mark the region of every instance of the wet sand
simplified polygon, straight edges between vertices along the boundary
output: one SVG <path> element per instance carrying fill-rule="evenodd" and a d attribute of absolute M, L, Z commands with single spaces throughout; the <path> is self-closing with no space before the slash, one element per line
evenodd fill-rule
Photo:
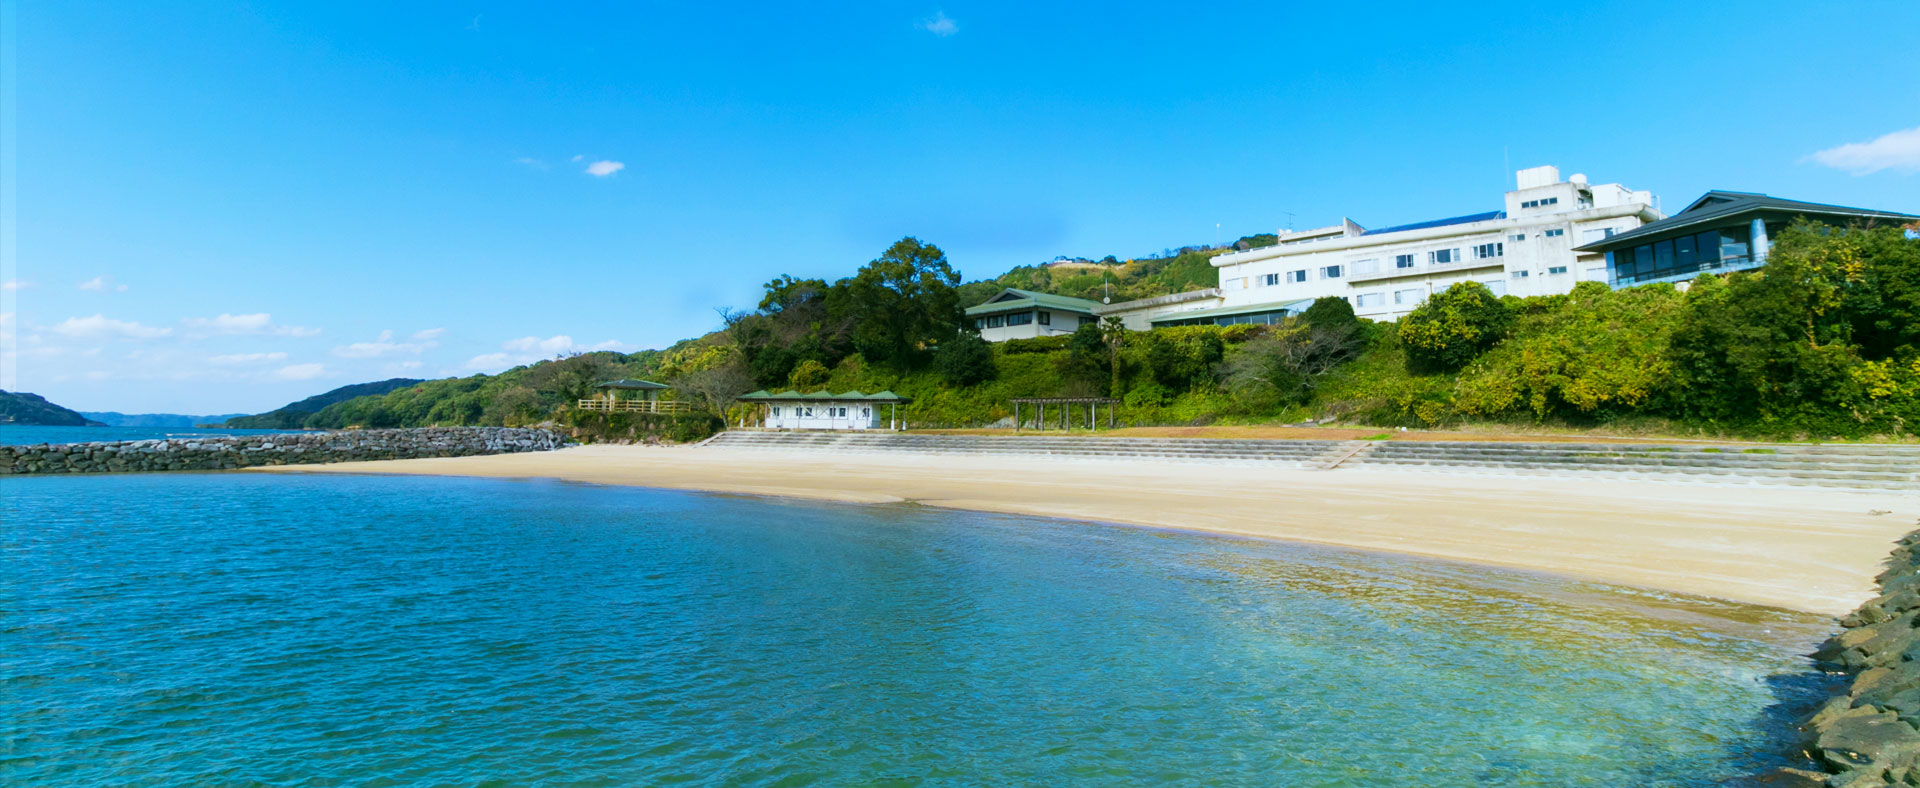
<path fill-rule="evenodd" d="M 1920 526 L 1920 495 L 1804 488 L 1756 488 L 1598 479 L 1562 479 L 1360 469 L 1327 472 L 1239 465 L 975 455 L 856 454 L 683 447 L 587 446 L 553 452 L 251 469 L 266 472 L 368 473 L 559 479 L 595 483 L 874 503 L 909 502 L 933 506 L 1228 533 L 1403 553 L 1540 572 L 1827 615 L 1842 615 L 1874 594 L 1872 580 L 1898 537 Z"/>

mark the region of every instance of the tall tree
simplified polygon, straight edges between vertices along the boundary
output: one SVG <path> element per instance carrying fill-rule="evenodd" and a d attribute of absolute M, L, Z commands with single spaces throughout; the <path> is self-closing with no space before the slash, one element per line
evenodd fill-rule
<path fill-rule="evenodd" d="M 960 279 L 938 247 L 909 236 L 896 243 L 829 295 L 838 296 L 837 313 L 853 318 L 852 338 L 855 348 L 870 359 L 902 365 L 914 363 L 923 347 L 951 338 L 961 330 L 964 314 L 958 290 Z"/>

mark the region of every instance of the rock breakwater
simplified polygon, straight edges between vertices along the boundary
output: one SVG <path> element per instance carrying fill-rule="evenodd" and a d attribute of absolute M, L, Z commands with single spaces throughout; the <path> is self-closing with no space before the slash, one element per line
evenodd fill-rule
<path fill-rule="evenodd" d="M 1807 752 L 1825 771 L 1783 770 L 1765 784 L 1806 788 L 1874 788 L 1897 785 L 1920 786 L 1920 531 L 1902 538 L 1890 556 L 1887 569 L 1876 578 L 1882 593 L 1839 621 L 1843 631 L 1828 640 L 1813 656 L 1823 667 L 1850 675 L 1844 692 L 1829 699 L 1801 726 Z"/>
<path fill-rule="evenodd" d="M 236 436 L 197 436 L 156 440 L 68 444 L 0 445 L 0 475 L 225 470 L 262 466 L 512 453 L 555 450 L 567 444 L 566 438 L 555 431 L 535 428 L 482 427 L 434 427 L 409 429 L 352 430 L 317 433 L 283 433 Z"/>

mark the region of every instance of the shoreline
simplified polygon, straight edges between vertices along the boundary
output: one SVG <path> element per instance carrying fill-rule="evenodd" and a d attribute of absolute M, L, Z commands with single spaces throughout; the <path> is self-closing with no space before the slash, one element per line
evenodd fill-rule
<path fill-rule="evenodd" d="M 774 452 L 737 449 L 598 445 L 535 453 L 252 468 L 255 472 L 344 473 L 530 478 L 858 503 L 910 503 L 943 508 L 1253 537 L 1426 557 L 1839 617 L 1876 593 L 1873 580 L 1892 545 L 1920 519 L 1920 498 L 1894 493 L 1806 488 L 1722 487 L 1620 480 L 1546 478 L 1356 469 L 1333 474 L 1291 468 L 1036 457 Z"/>

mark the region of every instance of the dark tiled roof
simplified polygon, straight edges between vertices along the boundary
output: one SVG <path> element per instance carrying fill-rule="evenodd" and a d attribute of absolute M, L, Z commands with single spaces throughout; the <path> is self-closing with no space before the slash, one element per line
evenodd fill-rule
<path fill-rule="evenodd" d="M 1672 231 L 1714 222 L 1735 216 L 1759 212 L 1853 219 L 1880 219 L 1907 221 L 1917 217 L 1906 214 L 1776 198 L 1763 194 L 1715 190 L 1709 192 L 1675 215 L 1608 238 L 1578 247 L 1574 251 L 1589 252 L 1608 251 Z"/>
<path fill-rule="evenodd" d="M 1378 235 L 1477 222 L 1504 219 L 1507 215 L 1505 211 L 1501 210 L 1396 226 L 1369 230 L 1365 231 L 1364 235 Z"/>

